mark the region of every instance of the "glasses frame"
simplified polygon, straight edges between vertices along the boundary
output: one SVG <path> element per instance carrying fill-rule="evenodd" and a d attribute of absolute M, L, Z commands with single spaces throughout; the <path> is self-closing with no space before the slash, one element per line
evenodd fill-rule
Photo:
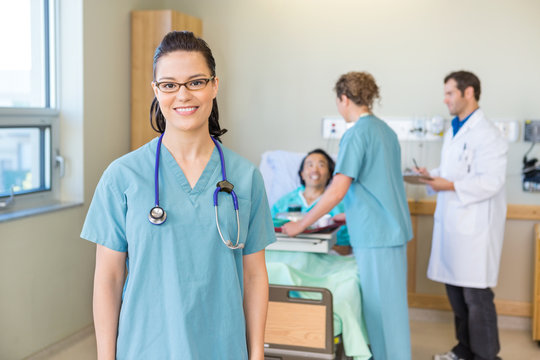
<path fill-rule="evenodd" d="M 173 81 L 163 81 L 159 82 L 155 81 L 153 82 L 157 89 L 163 93 L 169 94 L 179 92 L 182 86 L 183 86 L 189 91 L 198 91 L 202 90 L 206 88 L 209 82 L 213 81 L 215 78 L 215 76 L 211 76 L 210 78 L 201 78 L 193 79 L 187 82 L 181 83 Z M 171 83 L 175 84 L 179 86 L 177 90 L 171 91 L 165 91 L 160 88 L 160 85 L 166 83 Z M 197 89 L 192 89 L 187 85 L 192 82 L 194 81 L 204 81 L 205 85 L 201 88 Z"/>

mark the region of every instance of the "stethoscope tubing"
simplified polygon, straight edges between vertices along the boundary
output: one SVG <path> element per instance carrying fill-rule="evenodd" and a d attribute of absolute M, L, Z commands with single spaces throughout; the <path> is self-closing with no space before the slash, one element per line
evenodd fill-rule
<path fill-rule="evenodd" d="M 213 194 L 213 200 L 215 211 L 215 217 L 217 229 L 222 242 L 230 249 L 241 249 L 245 246 L 240 241 L 240 230 L 239 209 L 237 196 L 233 190 L 234 186 L 227 180 L 224 156 L 221 147 L 215 138 L 211 137 L 211 138 L 218 150 L 220 159 L 222 176 L 222 181 L 219 181 Z M 222 191 L 226 192 L 231 195 L 236 215 L 237 229 L 237 237 L 234 245 L 230 240 L 225 240 L 220 226 L 218 214 L 218 194 Z M 158 140 L 156 152 L 156 158 L 154 178 L 155 182 L 155 206 L 150 210 L 149 219 L 150 222 L 155 225 L 160 225 L 165 222 L 167 216 L 165 210 L 159 206 L 159 164 L 162 140 L 164 133 L 162 133 Z M 161 216 L 153 215 L 158 212 Z"/>

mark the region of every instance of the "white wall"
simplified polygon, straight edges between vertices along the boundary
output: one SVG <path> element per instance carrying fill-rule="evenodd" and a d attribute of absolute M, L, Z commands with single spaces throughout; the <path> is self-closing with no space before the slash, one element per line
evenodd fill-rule
<path fill-rule="evenodd" d="M 225 2 L 217 0 L 181 1 L 165 0 L 165 6 L 202 18 L 204 37 L 213 49 L 221 82 L 218 97 L 222 124 L 231 131 L 223 137 L 224 143 L 257 164 L 263 151 L 279 149 L 302 152 L 321 146 L 337 152 L 337 144 L 322 140 L 320 132 L 320 119 L 324 116 L 337 114 L 332 88 L 340 74 L 350 71 L 369 71 L 375 76 L 381 89 L 382 101 L 373 110 L 381 116 L 398 116 L 403 117 L 440 115 L 449 118 L 443 99 L 443 79 L 450 71 L 465 69 L 475 72 L 481 80 L 483 89 L 480 103 L 488 117 L 520 120 L 540 118 L 540 24 L 540 2 L 535 0 L 504 1 L 500 0 L 381 0 L 377 1 L 361 0 L 230 0 Z M 495 290 L 499 299 L 527 302 L 532 298 L 533 248 L 532 221 L 510 221 L 507 225 L 501 267 L 500 284 Z M 530 144 L 521 142 L 510 145 L 507 179 L 508 202 L 519 204 L 540 204 L 540 194 L 521 193 L 520 174 L 522 157 Z M 419 247 L 416 273 L 418 292 L 444 294 L 442 285 L 428 281 L 425 277 L 433 220 L 424 218 L 419 224 Z M 440 153 L 440 143 L 402 142 L 404 165 L 412 165 L 411 156 L 428 167 L 437 165 Z M 416 199 L 426 196 L 422 188 L 408 186 L 408 195 Z M 540 157 L 540 145 L 533 153 Z"/>
<path fill-rule="evenodd" d="M 318 146 L 327 146 L 320 133 L 320 120 L 324 115 L 337 115 L 332 88 L 340 74 L 353 70 L 370 71 L 380 84 L 382 100 L 374 111 L 381 116 L 449 115 L 443 101 L 443 77 L 452 70 L 466 69 L 474 72 L 480 77 L 483 87 L 481 105 L 491 118 L 512 118 L 522 121 L 527 118 L 540 118 L 540 21 L 540 2 L 533 0 L 502 1 L 480 0 L 405 0 L 337 0 L 333 1 L 313 0 L 233 0 L 227 1 L 211 0 L 187 1 L 165 0 L 166 6 L 203 19 L 204 36 L 215 53 L 221 89 L 218 96 L 223 124 L 231 132 L 223 137 L 224 142 L 258 165 L 262 152 L 274 149 L 306 151 Z M 519 179 L 521 159 L 529 144 L 512 144 L 509 156 L 509 200 L 518 203 L 539 203 L 540 195 L 526 197 L 521 193 Z M 427 144 L 423 153 L 427 165 L 436 165 L 439 145 Z M 404 159 L 409 159 L 418 144 L 403 144 Z M 337 150 L 337 144 L 330 144 L 330 150 Z"/>

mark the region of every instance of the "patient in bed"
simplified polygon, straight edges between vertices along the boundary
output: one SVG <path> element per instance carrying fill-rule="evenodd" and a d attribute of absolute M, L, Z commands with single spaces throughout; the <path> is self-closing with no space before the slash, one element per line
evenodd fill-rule
<path fill-rule="evenodd" d="M 335 165 L 334 161 L 323 149 L 315 149 L 307 154 L 303 159 L 298 170 L 301 186 L 281 197 L 272 207 L 272 215 L 274 218 L 280 213 L 298 211 L 304 213 L 309 211 L 317 202 L 323 193 L 326 187 L 331 181 Z M 349 241 L 349 237 L 346 226 L 342 226 L 337 233 L 337 242 L 333 248 L 339 255 L 347 255 L 351 253 L 351 247 Z M 345 220 L 344 205 L 341 203 L 330 211 L 329 215 L 340 221 Z"/>

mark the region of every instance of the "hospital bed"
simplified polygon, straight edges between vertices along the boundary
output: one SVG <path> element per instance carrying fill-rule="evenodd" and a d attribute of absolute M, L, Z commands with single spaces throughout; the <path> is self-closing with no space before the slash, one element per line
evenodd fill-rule
<path fill-rule="evenodd" d="M 340 337 L 334 337 L 332 295 L 327 289 L 310 287 L 286 286 L 270 285 L 268 312 L 265 333 L 265 360 L 293 360 L 316 359 L 340 359 L 344 358 L 343 348 Z"/>
<path fill-rule="evenodd" d="M 286 290 L 270 290 L 279 294 L 271 295 L 271 303 L 268 320 L 273 327 L 277 323 L 284 327 L 281 331 L 292 333 L 298 326 L 286 320 L 295 318 L 294 305 L 299 305 L 299 300 L 285 295 L 281 291 L 298 293 L 296 286 L 302 287 L 301 294 L 306 294 L 305 289 L 312 289 L 311 293 L 325 291 L 330 295 L 332 305 L 329 312 L 332 316 L 332 334 L 325 332 L 325 340 L 342 339 L 345 353 L 355 360 L 368 360 L 371 356 L 361 309 L 361 299 L 355 258 L 328 254 L 330 246 L 324 251 L 313 251 L 315 247 L 306 246 L 302 248 L 288 246 L 278 237 L 279 250 L 267 248 L 266 261 L 271 289 L 282 289 L 284 285 Z M 263 176 L 268 197 L 271 205 L 285 194 L 299 186 L 298 169 L 305 154 L 280 151 L 274 151 L 263 154 L 260 169 Z M 296 337 L 292 343 L 278 344 L 282 347 L 276 347 L 276 343 L 267 342 L 265 353 L 268 359 L 290 360 L 305 359 L 301 357 L 291 357 L 290 351 L 314 351 L 313 347 L 309 349 Z M 324 347 L 329 353 L 319 353 L 328 357 L 311 357 L 325 359 L 339 359 L 339 347 Z M 281 303 L 288 297 L 287 304 L 280 304 L 283 308 L 283 312 L 276 321 L 273 300 L 277 297 Z M 291 241 L 312 241 L 295 238 Z M 322 298 L 328 300 L 328 296 L 322 295 Z M 305 307 L 308 311 L 312 308 Z M 326 325 L 330 324 L 328 319 Z"/>

